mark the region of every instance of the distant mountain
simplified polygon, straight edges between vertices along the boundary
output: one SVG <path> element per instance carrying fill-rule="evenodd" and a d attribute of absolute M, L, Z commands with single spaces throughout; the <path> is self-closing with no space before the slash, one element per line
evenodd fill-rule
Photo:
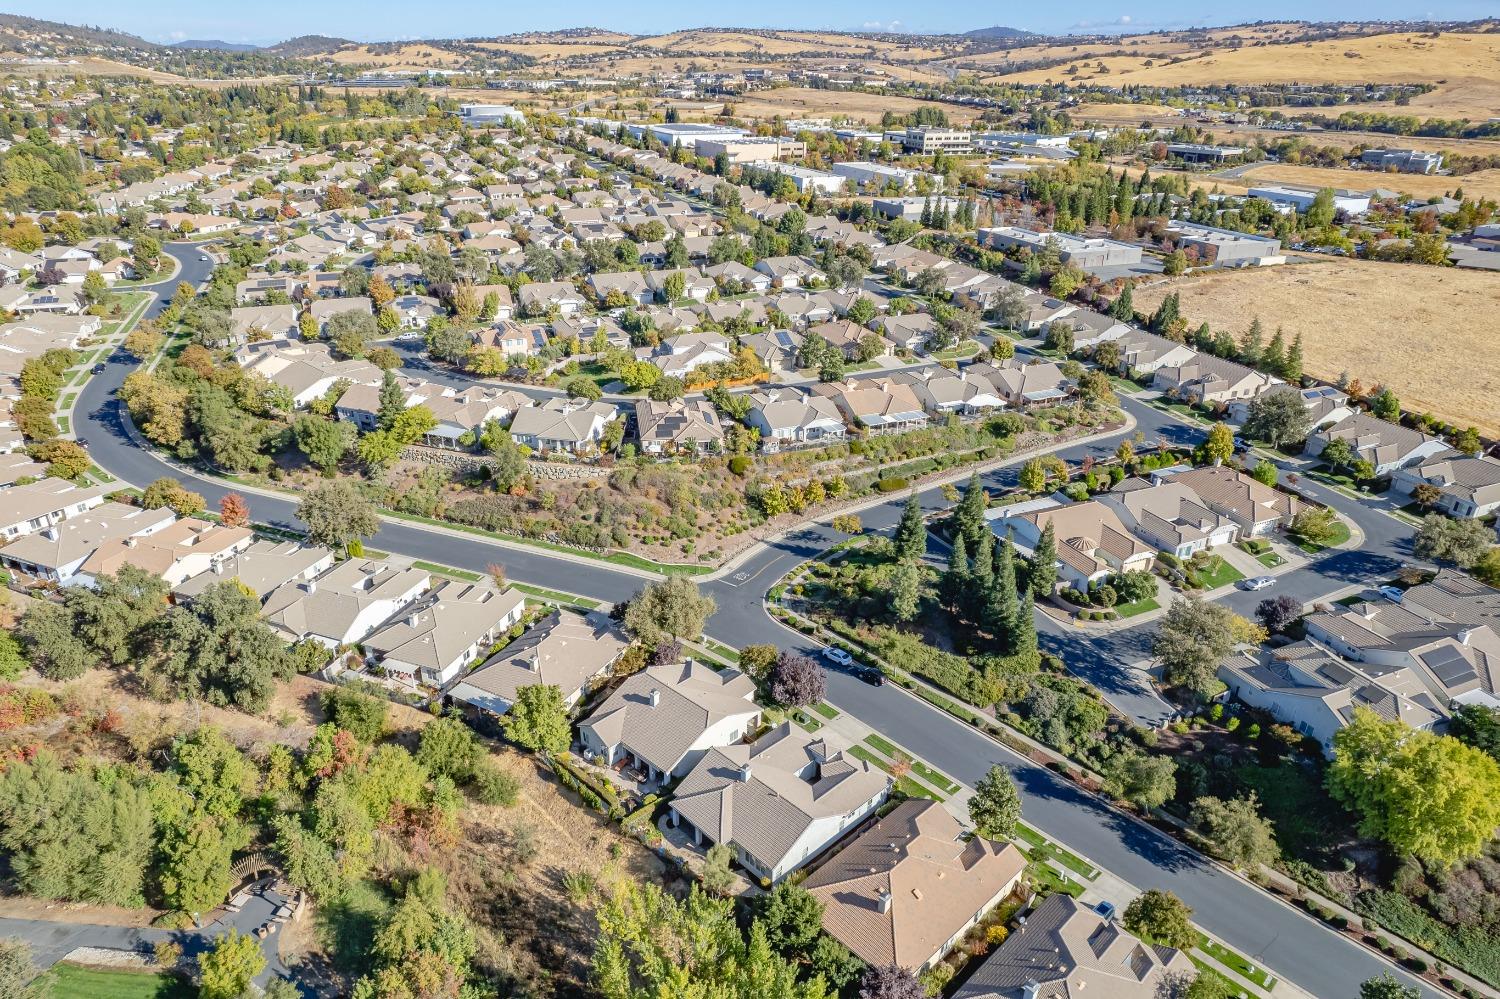
<path fill-rule="evenodd" d="M 160 46 L 133 35 L 109 29 L 90 26 L 80 26 L 10 14 L 0 14 L 0 41 L 11 45 L 29 44 L 51 49 L 66 50 L 90 46 L 100 46 L 144 50 L 156 49 Z"/>
<path fill-rule="evenodd" d="M 981 39 L 1003 39 L 1033 37 L 1033 32 L 1006 26 L 994 26 L 973 30 L 963 33 L 962 37 Z"/>
<path fill-rule="evenodd" d="M 336 37 L 317 35 L 304 35 L 288 39 L 275 45 L 269 46 L 261 50 L 271 54 L 292 57 L 303 57 L 334 52 L 346 45 L 358 44 L 350 40 Z"/>
<path fill-rule="evenodd" d="M 210 50 L 232 52 L 247 52 L 260 50 L 260 46 L 246 43 L 233 43 L 220 40 L 200 40 L 195 39 L 175 42 L 168 47 L 180 49 Z"/>

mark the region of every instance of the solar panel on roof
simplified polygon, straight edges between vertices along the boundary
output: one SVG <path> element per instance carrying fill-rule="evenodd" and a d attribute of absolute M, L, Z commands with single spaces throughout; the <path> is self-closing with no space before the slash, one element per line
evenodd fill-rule
<path fill-rule="evenodd" d="M 1473 667 L 1456 648 L 1445 646 L 1423 656 L 1423 661 L 1444 686 L 1451 688 L 1473 680 L 1478 676 Z"/>

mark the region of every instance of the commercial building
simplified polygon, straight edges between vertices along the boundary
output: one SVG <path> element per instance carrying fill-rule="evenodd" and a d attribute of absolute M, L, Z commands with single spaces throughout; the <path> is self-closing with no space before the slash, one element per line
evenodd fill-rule
<path fill-rule="evenodd" d="M 669 148 L 681 145 L 698 155 L 703 155 L 698 144 L 705 142 L 725 142 L 739 140 L 749 135 L 745 129 L 706 123 L 627 123 L 624 127 L 627 132 L 638 139 L 647 133 Z"/>
<path fill-rule="evenodd" d="M 1136 264 L 1142 260 L 1142 247 L 1103 238 L 1087 238 L 1065 233 L 1033 231 L 1012 226 L 1003 226 L 978 230 L 978 241 L 983 245 L 998 249 L 1013 247 L 1026 247 L 1035 252 L 1043 252 L 1050 242 L 1055 244 L 1061 261 L 1084 268 Z"/>
<path fill-rule="evenodd" d="M 1383 170 L 1394 170 L 1405 173 L 1430 174 L 1442 168 L 1443 157 L 1441 153 L 1407 149 L 1368 149 L 1360 155 L 1360 163 L 1365 166 Z"/>
<path fill-rule="evenodd" d="M 1168 223 L 1168 230 L 1173 236 L 1178 246 L 1184 250 L 1195 249 L 1198 263 L 1215 263 L 1221 266 L 1262 266 L 1286 262 L 1278 239 L 1184 221 L 1175 220 Z"/>
<path fill-rule="evenodd" d="M 524 115 L 512 106 L 500 104 L 465 104 L 460 106 L 459 117 L 464 123 L 472 125 L 495 124 L 524 124 Z"/>
<path fill-rule="evenodd" d="M 860 187 L 881 190 L 894 187 L 898 190 L 908 190 L 915 186 L 920 178 L 925 177 L 931 182 L 933 190 L 942 190 L 943 177 L 919 171 L 870 162 L 854 161 L 843 161 L 832 164 L 832 173 L 847 178 Z"/>
<path fill-rule="evenodd" d="M 696 154 L 713 160 L 723 155 L 729 164 L 764 163 L 774 162 L 781 157 L 806 155 L 806 147 L 804 143 L 785 137 L 745 136 L 737 138 L 702 139 L 697 141 Z"/>
<path fill-rule="evenodd" d="M 847 182 L 846 178 L 837 174 L 797 165 L 777 163 L 767 163 L 764 168 L 791 178 L 797 191 L 802 194 L 811 191 L 821 194 L 836 194 L 843 190 Z"/>
<path fill-rule="evenodd" d="M 1248 150 L 1244 147 L 1221 146 L 1195 143 L 1170 143 L 1165 146 L 1169 156 L 1191 163 L 1221 163 L 1244 155 Z"/>
<path fill-rule="evenodd" d="M 936 153 L 965 153 L 971 151 L 972 145 L 971 133 L 966 130 L 932 127 L 911 127 L 901 133 L 900 142 L 907 153 L 929 155 Z"/>
<path fill-rule="evenodd" d="M 1313 205 L 1318 194 L 1318 190 L 1292 188 L 1279 186 L 1251 187 L 1247 196 L 1261 198 L 1275 205 L 1298 211 L 1305 211 Z M 1371 202 L 1370 195 L 1351 191 L 1334 191 L 1334 209 L 1350 215 L 1362 215 L 1369 210 Z"/>
<path fill-rule="evenodd" d="M 891 219 L 920 220 L 925 207 L 935 212 L 945 210 L 951 214 L 956 213 L 962 204 L 958 199 L 944 197 L 931 198 L 915 197 L 888 197 L 874 199 L 871 206 L 874 213 Z"/>

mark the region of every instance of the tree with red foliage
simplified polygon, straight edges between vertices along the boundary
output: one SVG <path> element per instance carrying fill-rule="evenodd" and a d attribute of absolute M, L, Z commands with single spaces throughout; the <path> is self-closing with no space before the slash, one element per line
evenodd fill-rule
<path fill-rule="evenodd" d="M 221 499 L 219 506 L 221 524 L 227 527 L 243 527 L 248 526 L 250 517 L 248 505 L 245 500 L 240 494 L 231 492 L 227 494 Z"/>

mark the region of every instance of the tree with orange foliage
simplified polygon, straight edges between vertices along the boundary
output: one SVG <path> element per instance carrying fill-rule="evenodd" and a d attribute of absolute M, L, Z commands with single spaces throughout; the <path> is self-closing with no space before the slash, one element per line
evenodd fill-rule
<path fill-rule="evenodd" d="M 227 527 L 243 527 L 248 526 L 250 517 L 248 505 L 245 500 L 240 494 L 231 492 L 222 497 L 219 506 L 221 524 Z"/>

